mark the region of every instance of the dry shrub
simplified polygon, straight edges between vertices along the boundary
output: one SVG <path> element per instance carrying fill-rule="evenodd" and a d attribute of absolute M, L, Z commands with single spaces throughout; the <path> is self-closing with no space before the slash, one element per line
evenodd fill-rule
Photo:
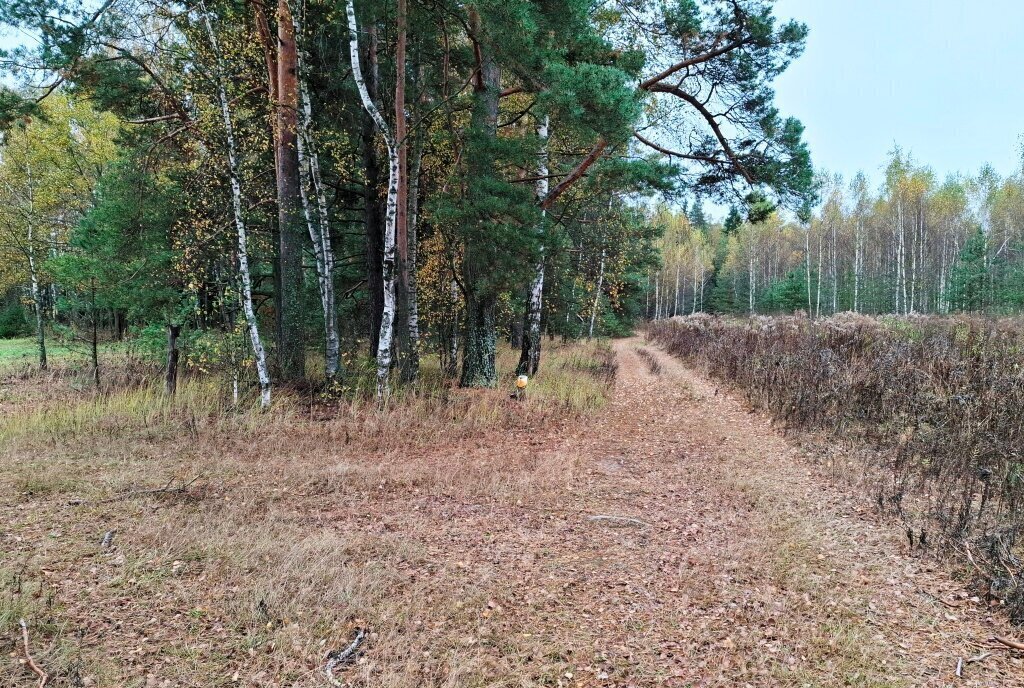
<path fill-rule="evenodd" d="M 646 348 L 641 347 L 636 350 L 637 355 L 644 361 L 653 375 L 660 375 L 661 371 L 661 365 L 657 358 Z"/>
<path fill-rule="evenodd" d="M 974 552 L 974 558 L 986 561 L 992 594 L 1010 601 L 1017 616 L 1024 620 L 1024 593 L 1014 585 L 1022 567 L 1017 555 L 1018 536 L 1024 523 L 1024 466 L 1021 455 L 1024 436 L 1024 324 L 1020 320 L 918 316 L 874 319 L 852 313 L 814 322 L 799 317 L 733 319 L 711 318 L 679 318 L 651 325 L 648 335 L 677 357 L 705 366 L 711 375 L 739 384 L 753 405 L 766 409 L 790 427 L 818 431 L 871 449 L 874 498 L 906 521 L 915 543 Z"/>

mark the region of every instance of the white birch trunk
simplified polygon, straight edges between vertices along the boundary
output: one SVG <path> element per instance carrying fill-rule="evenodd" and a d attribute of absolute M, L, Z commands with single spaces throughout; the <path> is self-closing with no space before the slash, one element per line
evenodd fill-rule
<path fill-rule="evenodd" d="M 229 170 L 232 193 L 232 205 L 238 240 L 238 253 L 239 271 L 242 284 L 242 302 L 248 330 L 256 361 L 256 366 L 261 392 L 261 409 L 269 408 L 271 401 L 271 384 L 265 351 L 260 336 L 252 299 L 251 275 L 249 268 L 247 248 L 247 233 L 243 215 L 240 175 L 237 159 L 236 143 L 225 85 L 222 60 L 218 42 L 204 4 L 200 4 L 204 21 L 210 39 L 217 65 L 217 82 L 222 120 L 228 145 L 228 156 Z"/>
<path fill-rule="evenodd" d="M 535 374 L 539 366 L 540 357 L 541 325 L 545 271 L 545 247 L 543 243 L 544 232 L 542 227 L 541 234 L 540 259 L 534 268 L 534 276 L 531 282 L 526 326 L 529 348 L 529 359 L 527 363 L 526 374 Z M 550 134 L 550 116 L 546 114 L 538 124 L 536 131 L 541 144 L 538 152 L 537 179 L 535 190 L 536 199 L 540 205 L 547 198 L 549 191 L 549 159 L 548 142 Z M 547 215 L 542 205 L 541 216 L 542 226 Z"/>
<path fill-rule="evenodd" d="M 815 316 L 820 318 L 821 294 L 822 275 L 823 261 L 823 238 L 819 235 L 819 256 L 816 289 L 816 311 Z"/>
<path fill-rule="evenodd" d="M 703 260 L 697 251 L 695 251 L 695 256 L 698 261 L 694 263 L 693 284 L 693 296 L 691 314 L 695 314 L 697 312 L 698 290 L 698 263 Z"/>
<path fill-rule="evenodd" d="M 332 378 L 337 375 L 340 364 L 340 345 L 333 274 L 335 264 L 331 239 L 326 195 L 321 182 L 319 159 L 312 133 L 313 122 L 311 104 L 305 72 L 304 51 L 301 43 L 303 27 L 299 18 L 293 18 L 295 38 L 299 43 L 297 51 L 300 112 L 298 122 L 297 149 L 301 179 L 300 194 L 308 230 L 313 246 L 325 326 L 325 364 L 327 377 Z M 310 190 L 315 195 L 317 207 L 314 212 L 309 197 Z"/>
<path fill-rule="evenodd" d="M 755 265 L 754 260 L 753 248 L 751 246 L 748 264 L 749 286 L 749 311 L 752 316 L 755 312 L 756 298 L 756 278 L 754 269 Z"/>
<path fill-rule="evenodd" d="M 383 401 L 390 392 L 389 378 L 391 364 L 396 308 L 396 236 L 399 171 L 398 145 L 378 109 L 369 95 L 361 69 L 358 44 L 358 29 L 352 1 L 346 0 L 345 5 L 349 34 L 349 51 L 352 70 L 363 107 L 371 117 L 385 142 L 389 159 L 389 180 L 387 197 L 383 260 L 384 302 L 377 356 L 377 398 Z"/>
<path fill-rule="evenodd" d="M 673 316 L 679 316 L 680 289 L 681 264 L 677 262 L 675 280 L 673 308 Z"/>
<path fill-rule="evenodd" d="M 856 226 L 855 245 L 854 270 L 854 283 L 853 306 L 854 312 L 860 312 L 860 303 L 859 299 L 860 293 L 860 286 L 862 263 L 862 234 L 863 228 L 862 219 L 858 217 Z"/>
<path fill-rule="evenodd" d="M 807 296 L 807 313 L 809 318 L 812 318 L 814 314 L 812 306 L 811 278 L 810 255 L 810 234 L 811 228 L 809 224 L 805 234 L 805 260 L 806 274 Z"/>
<path fill-rule="evenodd" d="M 29 219 L 27 234 L 28 243 L 27 247 L 30 279 L 31 293 L 35 313 L 37 330 L 37 339 L 40 368 L 46 370 L 48 366 L 45 338 L 44 322 L 38 273 L 35 258 L 33 219 Z M 30 214 L 35 212 L 31 209 Z"/>
<path fill-rule="evenodd" d="M 603 282 L 605 266 L 605 250 L 602 248 L 600 259 L 599 275 L 589 329 L 588 337 L 593 338 L 596 320 L 603 288 Z"/>

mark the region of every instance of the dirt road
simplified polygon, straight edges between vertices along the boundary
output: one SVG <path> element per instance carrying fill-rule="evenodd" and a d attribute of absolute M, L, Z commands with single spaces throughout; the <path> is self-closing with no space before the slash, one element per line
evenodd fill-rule
<path fill-rule="evenodd" d="M 1011 634 L 1004 622 L 932 561 L 911 555 L 898 525 L 876 519 L 863 495 L 844 496 L 761 415 L 751 412 L 732 395 L 660 351 L 634 339 L 617 343 L 619 370 L 616 395 L 583 440 L 586 477 L 578 495 L 586 513 L 639 520 L 592 519 L 566 536 L 576 554 L 561 561 L 565 574 L 559 582 L 578 606 L 562 612 L 575 618 L 575 627 L 561 632 L 585 636 L 594 649 L 586 670 L 633 684 L 752 686 L 999 686 L 1024 685 L 1022 658 L 990 642 L 991 636 Z M 637 354 L 641 347 L 651 352 L 647 361 Z"/>
<path fill-rule="evenodd" d="M 824 471 L 733 395 L 638 339 L 616 342 L 619 370 L 613 395 L 602 409 L 578 415 L 539 409 L 512 432 L 492 422 L 524 411 L 506 395 L 487 392 L 456 397 L 487 417 L 452 425 L 442 415 L 455 407 L 400 408 L 390 416 L 349 412 L 322 419 L 290 414 L 233 420 L 211 415 L 182 447 L 180 430 L 120 429 L 116 433 L 0 450 L 0 575 L 0 618 L 12 631 L 0 639 L 0 686 L 36 686 L 14 619 L 28 615 L 35 659 L 56 676 L 50 686 L 278 686 L 322 686 L 325 651 L 348 644 L 356 626 L 370 630 L 358 661 L 339 670 L 339 685 L 362 687 L 568 686 L 594 688 L 717 686 L 1024 686 L 1024 654 L 993 643 L 991 637 L 1022 635 L 935 562 L 909 551 L 899 526 L 876 515 L 865 495 L 832 483 Z M 199 474 L 203 480 L 174 494 L 134 493 L 130 490 Z M 105 531 L 117 534 L 110 546 L 98 544 Z"/>

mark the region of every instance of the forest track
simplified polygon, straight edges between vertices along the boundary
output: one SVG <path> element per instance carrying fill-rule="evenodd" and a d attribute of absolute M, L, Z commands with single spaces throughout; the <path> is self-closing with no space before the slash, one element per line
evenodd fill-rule
<path fill-rule="evenodd" d="M 590 461 L 588 490 L 594 511 L 645 520 L 648 529 L 593 523 L 595 541 L 588 564 L 608 572 L 604 584 L 572 588 L 581 606 L 614 611 L 614 620 L 599 612 L 586 626 L 633 630 L 617 642 L 650 651 L 637 653 L 631 680 L 637 684 L 749 686 L 1024 686 L 1022 656 L 999 646 L 991 638 L 1013 633 L 998 610 L 993 611 L 934 561 L 911 553 L 899 525 L 877 516 L 864 495 L 843 493 L 811 459 L 785 439 L 768 418 L 754 412 L 725 389 L 649 344 L 633 339 L 616 342 L 619 370 L 616 394 L 583 442 Z"/>
<path fill-rule="evenodd" d="M 521 425 L 450 424 L 438 414 L 455 406 L 403 406 L 387 417 L 372 413 L 324 419 L 285 414 L 195 428 L 187 447 L 175 425 L 154 429 L 0 447 L 0 620 L 28 617 L 35 659 L 55 677 L 50 686 L 322 686 L 325 651 L 349 645 L 357 626 L 368 630 L 359 658 L 339 671 L 343 684 L 357 688 L 562 686 L 568 688 L 1024 686 L 1024 654 L 991 641 L 1021 633 L 937 562 L 909 549 L 900 525 L 875 513 L 865 494 L 843 485 L 731 392 L 635 337 L 615 342 L 618 378 L 603 408 L 571 414 L 536 405 Z M 0 687 L 36 685 L 36 677 L 23 663 L 20 631 L 10 623 L 11 634 L 0 634 Z M 496 418 L 527 411 L 504 392 L 474 392 L 465 403 Z M 111 501 L 111 497 L 204 475 L 184 496 L 147 494 Z M 117 532 L 108 548 L 99 540 Z"/>

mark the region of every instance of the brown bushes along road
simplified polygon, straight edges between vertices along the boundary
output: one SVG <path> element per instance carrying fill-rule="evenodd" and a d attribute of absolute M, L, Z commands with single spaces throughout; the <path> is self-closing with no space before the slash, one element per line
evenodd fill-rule
<path fill-rule="evenodd" d="M 873 494 L 879 506 L 905 519 L 912 546 L 957 551 L 988 580 L 990 593 L 1008 603 L 1017 621 L 1024 620 L 1024 589 L 1019 584 L 1018 538 L 1024 519 L 1021 508 L 1024 497 L 1024 321 L 1007 319 L 917 317 L 876 319 L 850 314 L 814 322 L 800 317 L 727 319 L 701 315 L 656 322 L 649 327 L 648 336 L 678 358 L 705 366 L 712 376 L 740 385 L 753 405 L 764 409 L 791 428 L 823 432 L 862 448 Z"/>

